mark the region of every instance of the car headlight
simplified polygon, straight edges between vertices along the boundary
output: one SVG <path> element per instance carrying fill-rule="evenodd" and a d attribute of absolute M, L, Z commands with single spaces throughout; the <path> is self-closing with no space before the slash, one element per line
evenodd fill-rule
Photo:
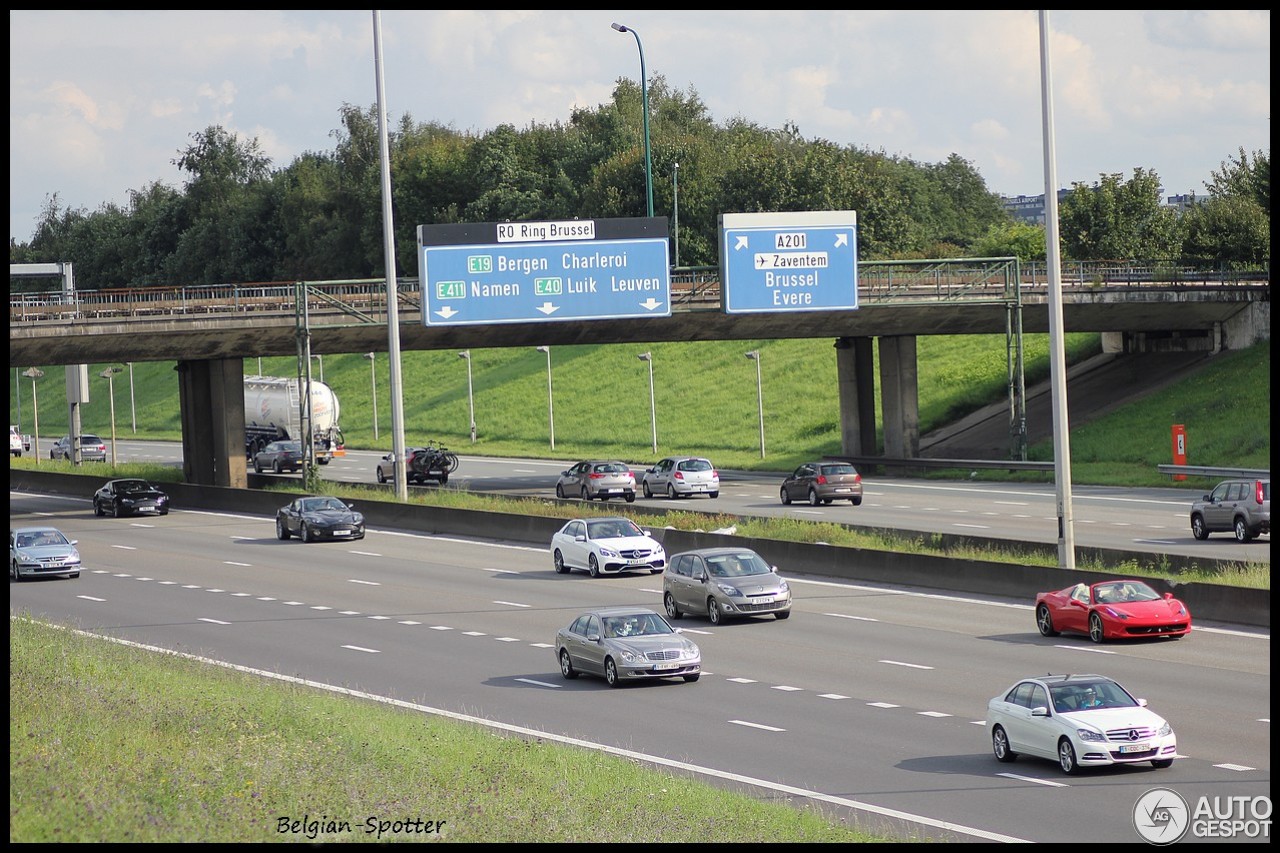
<path fill-rule="evenodd" d="M 1172 735 L 1173 733 L 1171 725 L 1166 721 L 1158 730 L 1158 735 L 1162 737 L 1166 737 Z"/>
<path fill-rule="evenodd" d="M 665 553 L 663 547 L 659 544 L 655 544 L 652 550 L 654 555 L 662 555 Z"/>
<path fill-rule="evenodd" d="M 1102 608 L 1104 613 L 1113 618 L 1120 619 L 1125 619 L 1130 618 L 1128 613 L 1122 612 L 1109 607 Z"/>
<path fill-rule="evenodd" d="M 724 584 L 717 584 L 718 588 L 725 594 L 730 597 L 743 597 L 743 593 L 736 587 L 728 584 Z"/>
<path fill-rule="evenodd" d="M 780 581 L 779 590 L 781 592 L 789 592 L 789 586 L 786 581 Z"/>
<path fill-rule="evenodd" d="M 644 662 L 645 658 L 641 655 L 633 651 L 627 650 L 623 650 L 620 655 L 624 663 L 632 665 Z"/>
<path fill-rule="evenodd" d="M 1102 733 L 1087 729 L 1079 728 L 1076 733 L 1080 740 L 1090 742 L 1105 742 L 1106 738 Z"/>
<path fill-rule="evenodd" d="M 699 658 L 699 650 L 695 647 L 690 646 L 682 649 L 681 652 L 681 658 L 685 660 L 695 660 Z"/>
<path fill-rule="evenodd" d="M 615 550 L 601 546 L 599 549 L 601 556 L 608 557 L 616 558 L 620 556 L 619 552 Z"/>

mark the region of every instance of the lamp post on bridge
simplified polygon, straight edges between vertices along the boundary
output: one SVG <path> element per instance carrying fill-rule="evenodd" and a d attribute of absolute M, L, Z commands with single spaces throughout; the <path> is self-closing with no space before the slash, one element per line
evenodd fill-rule
<path fill-rule="evenodd" d="M 548 390 L 548 406 L 550 449 L 555 450 L 554 422 L 553 403 L 552 378 L 551 351 L 549 346 L 537 346 L 537 351 L 545 353 L 547 360 Z"/>
<path fill-rule="evenodd" d="M 472 444 L 476 443 L 477 437 L 477 429 L 474 414 L 474 403 L 472 377 L 471 350 L 458 352 L 458 357 L 463 358 L 467 363 L 468 395 L 468 399 L 470 423 L 470 438 Z"/>
<path fill-rule="evenodd" d="M 369 360 L 371 365 L 371 393 L 372 409 L 373 437 L 376 441 L 378 438 L 378 420 L 376 396 L 376 354 L 373 352 L 368 352 L 363 357 Z"/>
<path fill-rule="evenodd" d="M 647 216 L 652 218 L 654 214 L 651 160 L 647 82 L 643 49 L 639 34 L 633 29 L 615 22 L 611 24 L 613 29 L 622 33 L 630 32 L 635 39 L 639 51 L 642 92 L 643 125 L 647 210 Z"/>
<path fill-rule="evenodd" d="M 654 382 L 653 365 L 651 352 L 647 352 L 637 355 L 637 357 L 648 364 L 649 391 L 651 407 L 652 443 L 652 452 L 656 455 L 658 451 L 658 443 L 656 427 L 656 408 L 654 392 Z"/>

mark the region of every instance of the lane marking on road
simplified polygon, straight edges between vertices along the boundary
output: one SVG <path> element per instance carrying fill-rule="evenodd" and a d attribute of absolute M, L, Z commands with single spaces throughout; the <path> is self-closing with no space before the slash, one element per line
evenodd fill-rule
<path fill-rule="evenodd" d="M 495 637 L 494 639 L 500 642 L 520 642 L 519 638 L 509 637 Z"/>
<path fill-rule="evenodd" d="M 975 524 L 969 523 L 956 523 L 951 526 L 955 527 L 973 529 L 990 529 L 990 525 Z"/>
<path fill-rule="evenodd" d="M 1061 644 L 1055 644 L 1055 647 L 1080 652 L 1113 655 L 1117 652 L 1108 650 Z"/>
<path fill-rule="evenodd" d="M 121 545 L 113 545 L 110 547 L 123 550 L 131 550 L 129 551 L 137 550 L 137 548 L 133 546 Z"/>
<path fill-rule="evenodd" d="M 838 613 L 826 613 L 823 615 L 834 617 L 854 620 L 858 621 L 879 622 L 880 620 L 874 618 Z"/>
<path fill-rule="evenodd" d="M 751 679 L 739 677 L 728 678 L 727 681 L 745 684 L 753 683 L 757 683 L 756 679 Z"/>
<path fill-rule="evenodd" d="M 348 579 L 348 582 L 356 584 L 376 586 L 381 586 L 381 583 L 379 582 L 370 581 L 358 579 Z"/>
<path fill-rule="evenodd" d="M 532 605 L 513 602 L 501 600 L 496 600 L 492 603 L 503 605 L 521 608 L 527 608 L 532 606 Z"/>
<path fill-rule="evenodd" d="M 838 700 L 849 699 L 851 697 L 840 694 L 830 693 L 824 694 L 818 694 L 819 698 Z"/>
<path fill-rule="evenodd" d="M 382 615 L 374 615 L 367 618 L 376 621 L 380 621 L 389 620 L 389 617 Z"/>
<path fill-rule="evenodd" d="M 339 647 L 346 649 L 373 654 L 377 654 L 381 651 L 379 650 L 351 645 L 343 645 Z"/>
<path fill-rule="evenodd" d="M 535 686 L 551 688 L 556 689 L 560 689 L 563 685 L 551 683 L 521 677 L 517 677 L 515 681 L 529 684 Z"/>
<path fill-rule="evenodd" d="M 943 718 L 952 717 L 953 715 L 948 713 L 935 711 L 920 711 L 916 714 L 923 716 L 939 718 Z"/>
<path fill-rule="evenodd" d="M 771 688 L 772 689 L 789 692 L 801 691 L 805 688 L 802 688 L 784 685 L 776 685 Z"/>
<path fill-rule="evenodd" d="M 917 669 L 930 670 L 935 668 L 931 666 L 923 665 L 891 660 L 880 660 L 879 663 Z"/>
<path fill-rule="evenodd" d="M 332 607 L 323 605 L 313 605 L 309 609 L 320 611 L 327 611 L 332 609 Z"/>
<path fill-rule="evenodd" d="M 477 636 L 475 637 L 487 636 L 487 634 L 483 632 L 473 631 L 465 631 L 462 633 L 466 636 Z"/>
<path fill-rule="evenodd" d="M 1010 773 L 1002 773 L 995 774 L 998 776 L 1003 777 L 1017 781 L 1027 782 L 1052 787 L 1068 787 L 1067 784 L 1050 780 Z"/>
<path fill-rule="evenodd" d="M 1227 763 L 1223 764 L 1216 764 L 1212 766 L 1223 769 L 1239 771 L 1251 771 L 1257 768 L 1236 764 Z"/>
<path fill-rule="evenodd" d="M 87 595 L 77 595 L 76 597 L 80 599 L 96 602 L 105 602 L 106 599 L 100 598 L 95 597 Z"/>
<path fill-rule="evenodd" d="M 728 723 L 774 732 L 784 732 L 787 730 L 780 728 L 746 721 L 736 720 L 729 720 Z"/>
<path fill-rule="evenodd" d="M 411 620 L 403 620 L 398 622 L 398 624 L 409 626 L 417 626 L 423 623 Z"/>
<path fill-rule="evenodd" d="M 436 625 L 435 626 L 431 626 L 431 630 L 442 631 L 449 631 L 454 629 L 450 626 Z"/>
<path fill-rule="evenodd" d="M 869 707 L 875 707 L 885 709 L 891 709 L 900 707 L 899 705 L 883 702 L 870 702 L 866 703 Z"/>
<path fill-rule="evenodd" d="M 365 556 L 378 557 L 382 557 L 383 555 L 379 553 L 373 552 L 369 552 L 357 550 L 353 550 L 348 552 L 348 553 Z"/>
<path fill-rule="evenodd" d="M 232 623 L 224 621 L 211 618 L 199 617 L 198 621 L 210 623 L 220 625 L 228 625 Z"/>
<path fill-rule="evenodd" d="M 343 610 L 345 611 L 339 611 L 340 615 L 349 616 L 361 615 L 359 611 Z"/>

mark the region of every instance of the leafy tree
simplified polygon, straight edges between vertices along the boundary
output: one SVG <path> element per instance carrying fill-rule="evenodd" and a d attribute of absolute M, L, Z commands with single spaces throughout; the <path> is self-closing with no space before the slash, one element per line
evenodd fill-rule
<path fill-rule="evenodd" d="M 1240 197 L 1250 199 L 1259 205 L 1269 220 L 1270 205 L 1269 154 L 1261 151 L 1254 151 L 1251 158 L 1242 146 L 1237 160 L 1229 159 L 1222 164 L 1222 169 L 1211 173 L 1212 180 L 1204 184 L 1212 197 Z"/>
<path fill-rule="evenodd" d="M 1270 227 L 1269 218 L 1263 209 L 1253 198 L 1242 195 L 1226 195 L 1211 198 L 1206 202 L 1193 205 L 1183 215 L 1183 227 L 1186 235 L 1183 246 L 1183 258 L 1193 263 L 1210 264 L 1222 268 L 1246 266 L 1256 269 L 1268 262 L 1270 257 Z"/>
<path fill-rule="evenodd" d="M 1179 248 L 1177 213 L 1162 206 L 1160 179 L 1155 172 L 1137 168 L 1130 180 L 1124 182 L 1120 174 L 1103 175 L 1092 187 L 1074 182 L 1072 191 L 1063 198 L 1059 211 L 1059 223 L 1064 258 L 1075 260 L 1161 259 L 1178 256 Z"/>
<path fill-rule="evenodd" d="M 1016 257 L 1022 262 L 1045 261 L 1047 255 L 1046 230 L 1044 226 L 1011 220 L 1006 222 L 989 226 L 987 232 L 973 243 L 971 252 L 980 257 Z"/>

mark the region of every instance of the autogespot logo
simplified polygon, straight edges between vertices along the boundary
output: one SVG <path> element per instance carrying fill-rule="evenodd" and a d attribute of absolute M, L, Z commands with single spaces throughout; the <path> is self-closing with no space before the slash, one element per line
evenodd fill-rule
<path fill-rule="evenodd" d="M 1186 834 L 1191 819 L 1186 801 L 1178 794 L 1170 789 L 1156 788 L 1145 792 L 1134 805 L 1133 820 L 1135 828 L 1141 837 L 1150 844 L 1163 846 L 1177 842 Z"/>

